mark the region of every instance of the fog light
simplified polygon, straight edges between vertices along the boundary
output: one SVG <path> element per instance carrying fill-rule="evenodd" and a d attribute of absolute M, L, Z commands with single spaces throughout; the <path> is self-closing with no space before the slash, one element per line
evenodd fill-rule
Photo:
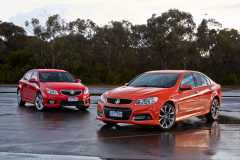
<path fill-rule="evenodd" d="M 55 104 L 55 101 L 53 100 L 49 100 L 49 104 Z"/>
<path fill-rule="evenodd" d="M 135 121 L 150 120 L 153 118 L 149 115 L 149 114 L 139 114 L 141 115 L 136 115 L 134 118 Z"/>

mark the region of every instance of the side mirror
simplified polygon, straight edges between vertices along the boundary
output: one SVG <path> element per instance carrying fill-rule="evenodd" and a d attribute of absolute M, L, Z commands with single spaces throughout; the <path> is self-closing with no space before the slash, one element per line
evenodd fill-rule
<path fill-rule="evenodd" d="M 129 83 L 125 83 L 124 86 L 128 86 Z"/>
<path fill-rule="evenodd" d="M 76 79 L 75 82 L 77 83 L 81 83 L 81 79 Z"/>
<path fill-rule="evenodd" d="M 32 78 L 28 81 L 31 83 L 38 83 L 38 81 L 34 78 Z"/>
<path fill-rule="evenodd" d="M 180 88 L 181 91 L 190 90 L 192 90 L 193 87 L 190 85 L 181 85 Z"/>

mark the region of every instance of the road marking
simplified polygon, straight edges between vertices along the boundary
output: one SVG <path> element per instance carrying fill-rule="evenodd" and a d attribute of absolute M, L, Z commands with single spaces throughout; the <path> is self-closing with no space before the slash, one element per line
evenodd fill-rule
<path fill-rule="evenodd" d="M 3 152 L 0 152 L 0 155 L 1 159 L 16 160 L 14 159 L 23 160 L 103 160 L 97 157 L 82 156 L 70 155 L 59 155 L 41 154 L 23 153 L 4 152 Z"/>

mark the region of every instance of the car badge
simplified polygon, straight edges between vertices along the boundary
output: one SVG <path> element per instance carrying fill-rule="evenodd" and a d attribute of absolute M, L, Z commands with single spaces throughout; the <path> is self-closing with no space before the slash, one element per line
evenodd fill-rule
<path fill-rule="evenodd" d="M 70 94 L 73 95 L 74 93 L 73 89 L 72 91 L 71 89 Z"/>
<path fill-rule="evenodd" d="M 120 99 L 116 99 L 115 104 L 120 104 Z"/>

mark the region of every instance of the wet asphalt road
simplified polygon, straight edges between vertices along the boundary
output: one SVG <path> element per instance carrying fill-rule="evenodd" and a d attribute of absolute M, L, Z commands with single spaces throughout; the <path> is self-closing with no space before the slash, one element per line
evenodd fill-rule
<path fill-rule="evenodd" d="M 89 159 L 86 157 L 79 157 L 84 156 L 99 157 L 103 159 L 176 159 L 184 160 L 187 159 L 191 160 L 224 159 L 228 160 L 233 159 L 240 159 L 240 97 L 224 98 L 220 119 L 219 121 L 208 125 L 203 118 L 192 118 L 179 123 L 170 132 L 163 132 L 153 127 L 147 127 L 128 125 L 121 125 L 113 128 L 109 128 L 100 123 L 95 120 L 96 114 L 96 105 L 92 105 L 88 111 L 84 112 L 78 111 L 74 108 L 70 108 L 50 110 L 43 112 L 36 112 L 33 106 L 21 107 L 17 107 L 16 98 L 14 93 L 0 93 L 0 159 L 29 159 L 38 159 L 35 157 L 42 157 L 42 159 L 60 159 L 60 157 L 64 159 Z M 228 90 L 225 94 L 234 93 Z M 57 155 L 65 155 L 66 157 L 61 156 L 57 158 Z M 46 157 L 50 155 L 54 155 L 54 157 Z M 92 98 L 94 103 L 96 97 Z"/>

